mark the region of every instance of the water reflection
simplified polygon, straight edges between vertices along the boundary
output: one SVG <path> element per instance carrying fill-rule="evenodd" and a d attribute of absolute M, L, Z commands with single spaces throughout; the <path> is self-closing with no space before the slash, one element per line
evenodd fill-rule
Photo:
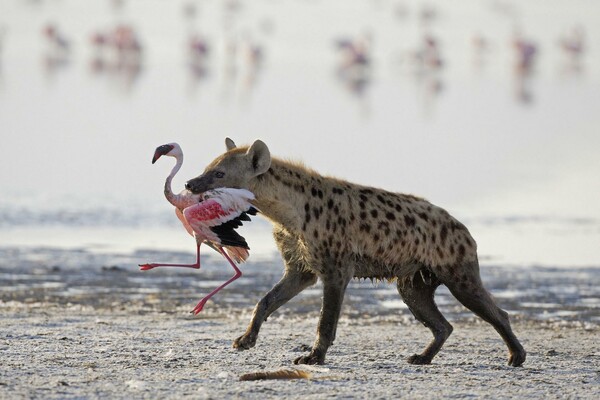
<path fill-rule="evenodd" d="M 96 254 L 83 250 L 68 251 L 50 248 L 28 250 L 0 247 L 0 304 L 41 302 L 47 305 L 71 303 L 91 306 L 99 309 L 124 303 L 131 307 L 142 305 L 148 308 L 157 307 L 157 293 L 161 307 L 191 309 L 197 297 L 228 277 L 229 273 L 218 256 L 209 253 L 203 259 L 203 267 L 200 271 L 164 270 L 149 274 L 138 271 L 134 266 L 142 260 L 156 258 L 156 251 L 141 250 L 132 254 Z M 515 318 L 564 324 L 570 323 L 596 327 L 600 324 L 599 280 L 600 268 L 572 268 L 532 267 L 525 270 L 483 264 L 481 271 L 486 287 Z M 276 257 L 262 262 L 250 261 L 243 265 L 244 276 L 211 300 L 202 315 L 218 312 L 247 312 L 280 279 L 283 269 L 281 261 Z M 395 284 L 354 279 L 349 283 L 344 302 L 344 315 L 354 318 L 365 314 L 379 316 L 409 314 L 396 289 Z M 453 321 L 477 318 L 457 301 L 443 285 L 435 292 L 436 302 L 446 317 Z M 318 312 L 323 286 L 319 283 L 304 291 L 281 312 Z M 175 262 L 189 259 L 190 254 L 173 252 L 169 255 Z"/>
<path fill-rule="evenodd" d="M 188 39 L 188 64 L 191 75 L 195 81 L 203 80 L 208 74 L 208 65 L 210 50 L 208 40 L 204 37 L 194 32 Z"/>
<path fill-rule="evenodd" d="M 241 85 L 242 91 L 241 95 L 242 101 L 248 101 L 251 97 L 252 93 L 256 87 L 265 62 L 265 51 L 263 46 L 249 35 L 248 35 L 242 44 L 243 59 L 242 63 L 243 67 L 241 79 Z"/>
<path fill-rule="evenodd" d="M 563 64 L 561 69 L 564 74 L 577 75 L 583 72 L 583 56 L 586 50 L 585 35 L 585 31 L 583 27 L 578 25 L 574 27 L 567 33 L 558 38 L 558 45 L 563 52 L 564 59 Z"/>
<path fill-rule="evenodd" d="M 436 36 L 429 32 L 422 33 L 416 46 L 404 52 L 401 52 L 399 58 L 399 71 L 403 74 L 407 75 L 416 86 L 419 96 L 422 100 L 425 113 L 429 115 L 437 98 L 445 90 L 444 73 L 446 61 L 442 51 L 441 41 Z"/>
<path fill-rule="evenodd" d="M 513 36 L 512 44 L 514 51 L 515 59 L 514 63 L 515 85 L 515 92 L 518 99 L 523 103 L 529 103 L 533 102 L 532 79 L 535 73 L 535 69 L 538 51 L 538 46 L 534 41 L 526 37 L 517 29 Z"/>
<path fill-rule="evenodd" d="M 372 15 L 364 15 L 364 20 L 369 21 L 377 13 L 387 14 L 393 25 L 380 29 L 376 22 L 366 22 L 361 35 L 339 37 L 340 28 L 335 31 L 319 27 L 330 36 L 321 37 L 323 43 L 335 42 L 336 52 L 335 76 L 353 97 L 364 99 L 373 82 L 384 73 L 397 44 L 415 43 L 412 49 L 402 49 L 402 67 L 410 73 L 410 80 L 418 84 L 428 109 L 447 85 L 443 73 L 447 66 L 470 62 L 459 58 L 461 53 L 457 51 L 456 38 L 448 39 L 460 21 L 440 4 L 425 3 L 417 5 L 399 1 L 393 4 L 381 3 L 371 4 Z M 270 58 L 282 61 L 298 43 L 298 37 L 276 37 L 276 24 L 285 19 L 283 14 L 271 14 L 271 9 L 248 4 L 233 0 L 212 4 L 190 1 L 181 1 L 178 25 L 185 26 L 183 58 L 189 75 L 188 88 L 194 93 L 201 82 L 222 76 L 223 97 L 227 98 L 233 93 L 239 94 L 242 100 L 249 99 L 264 68 L 267 51 L 267 37 L 279 41 L 278 46 L 268 46 Z M 94 76 L 107 76 L 128 91 L 138 79 L 143 69 L 147 48 L 157 47 L 157 36 L 142 45 L 140 32 L 130 23 L 119 22 L 111 29 L 92 32 L 84 50 L 90 50 L 89 66 Z M 472 61 L 475 70 L 482 70 L 489 62 L 492 55 L 499 61 L 496 43 L 510 42 L 512 57 L 512 77 L 516 99 L 523 105 L 534 102 L 533 82 L 540 65 L 540 44 L 517 29 L 507 37 L 499 38 L 496 31 L 477 32 L 473 23 L 474 33 L 470 33 Z M 72 35 L 63 30 L 56 21 L 42 26 L 44 41 L 43 66 L 48 75 L 53 75 L 75 62 L 74 46 L 81 45 L 81 32 Z M 553 40 L 554 50 L 562 53 L 561 73 L 580 74 L 588 36 L 583 23 L 578 23 Z M 506 28 L 513 24 L 525 27 L 528 20 L 521 7 L 507 1 L 494 1 L 487 7 Z M 144 2 L 113 0 L 108 2 L 112 12 L 121 20 L 126 10 L 132 18 Z M 309 54 L 320 43 L 300 44 L 298 52 Z M 161 40 L 170 40 L 173 49 L 178 47 L 176 33 L 162 34 Z M 3 57 L 6 28 L 0 27 L 0 61 Z M 63 10 L 59 15 L 69 15 L 67 6 L 62 4 Z M 377 36 L 377 53 L 373 49 L 374 36 Z M 442 49 L 442 39 L 450 45 Z M 311 4 L 304 7 L 327 6 Z M 45 12 L 39 6 L 37 11 Z"/>
<path fill-rule="evenodd" d="M 347 37 L 338 39 L 335 44 L 339 57 L 336 73 L 339 79 L 349 91 L 349 92 L 358 97 L 363 97 L 370 83 L 372 74 L 372 63 L 371 56 L 372 36 L 369 32 L 355 38 Z"/>
<path fill-rule="evenodd" d="M 90 40 L 92 48 L 92 55 L 89 63 L 91 72 L 96 76 L 108 76 L 122 88 L 127 91 L 131 89 L 138 78 L 142 70 L 143 48 L 139 35 L 132 26 L 124 24 L 120 24 L 107 31 L 97 31 L 91 35 Z"/>
<path fill-rule="evenodd" d="M 202 11 L 199 4 L 188 2 L 183 5 L 183 15 L 188 25 L 187 67 L 189 71 L 191 91 L 195 91 L 201 82 L 217 77 L 219 79 L 221 99 L 228 101 L 234 96 L 242 102 L 246 102 L 251 96 L 265 63 L 266 46 L 259 37 L 272 34 L 274 30 L 274 24 L 271 19 L 261 16 L 259 20 L 245 16 L 246 6 L 236 0 L 227 0 L 216 5 L 216 9 L 206 13 Z M 205 27 L 208 19 L 215 20 L 215 13 L 219 13 L 216 36 L 214 30 L 209 34 Z"/>
<path fill-rule="evenodd" d="M 246 143 L 260 136 L 281 156 L 297 157 L 318 170 L 355 181 L 423 195 L 446 207 L 458 205 L 469 215 L 471 204 L 483 204 L 481 214 L 504 215 L 507 211 L 526 216 L 550 203 L 549 214 L 558 210 L 565 217 L 595 210 L 587 199 L 578 206 L 566 206 L 576 199 L 593 198 L 582 189 L 597 191 L 588 177 L 599 171 L 592 145 L 597 137 L 592 131 L 599 120 L 591 108 L 597 98 L 599 29 L 587 16 L 600 7 L 589 3 L 583 12 L 554 0 L 547 1 L 561 9 L 542 17 L 534 12 L 546 6 L 496 1 L 482 5 L 474 1 L 447 6 L 443 1 L 430 0 L 433 6 L 411 1 L 385 2 L 358 1 L 343 7 L 340 2 L 274 2 L 270 0 L 209 2 L 186 0 L 167 2 L 93 0 L 84 8 L 77 0 L 46 1 L 33 8 L 18 1 L 5 2 L 10 19 L 0 18 L 10 35 L 0 34 L 0 55 L 4 82 L 0 120 L 9 147 L 30 149 L 26 152 L 5 155 L 2 179 L 9 192 L 53 193 L 70 198 L 106 191 L 111 210 L 123 210 L 123 200 L 158 192 L 147 167 L 145 146 L 166 140 L 194 141 L 198 146 L 196 169 L 221 150 L 221 136 L 231 135 Z M 585 61 L 588 74 L 575 85 L 561 85 L 556 78 L 557 65 L 563 65 L 570 74 L 580 70 Z M 123 147 L 121 162 L 108 162 L 94 150 L 112 145 Z M 131 90 L 131 97 L 116 100 L 105 90 L 95 91 L 97 82 Z M 38 168 L 46 153 L 70 153 L 69 162 Z M 44 71 L 61 74 L 61 86 L 46 90 L 40 83 Z M 47 207 L 52 215 L 62 207 L 29 195 L 23 197 Z M 65 185 L 48 185 L 36 191 L 37 181 L 54 182 L 57 176 L 65 177 Z M 563 185 L 576 196 L 556 198 L 553 189 Z M 90 223 L 77 203 L 73 218 Z M 374 152 L 364 155 L 363 164 L 354 161 L 368 144 Z M 485 75 L 472 79 L 473 68 L 485 68 Z M 185 96 L 202 88 L 202 100 Z M 335 153 L 325 154 L 323 147 L 335 143 Z M 522 27 L 522 33 L 512 35 L 514 25 Z M 433 109 L 437 118 L 421 118 Z M 85 135 L 76 133 L 79 126 L 87 126 Z M 536 107 L 518 109 L 534 100 Z M 19 204 L 11 195 L 1 199 Z M 376 174 L 367 171 L 382 163 Z M 23 219 L 24 213 L 9 213 Z"/>
<path fill-rule="evenodd" d="M 49 23 L 41 30 L 45 40 L 45 50 L 42 59 L 42 64 L 47 75 L 47 76 L 52 77 L 61 70 L 67 67 L 70 63 L 71 49 L 71 42 L 55 23 Z"/>

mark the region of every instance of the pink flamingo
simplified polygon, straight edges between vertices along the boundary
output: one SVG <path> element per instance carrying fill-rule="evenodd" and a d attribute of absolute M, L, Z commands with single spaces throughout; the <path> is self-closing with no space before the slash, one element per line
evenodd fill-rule
<path fill-rule="evenodd" d="M 207 63 L 210 50 L 209 46 L 207 42 L 204 38 L 197 34 L 193 34 L 188 41 L 188 49 L 190 62 L 189 64 L 191 72 L 194 72 L 195 77 L 200 78 L 204 77 L 207 73 Z"/>
<path fill-rule="evenodd" d="M 336 47 L 341 51 L 343 58 L 341 65 L 341 69 L 346 69 L 354 67 L 368 67 L 370 63 L 370 57 L 371 37 L 368 33 L 356 39 L 347 38 L 343 38 L 336 41 Z"/>
<path fill-rule="evenodd" d="M 584 31 L 582 27 L 574 27 L 571 33 L 561 38 L 559 42 L 560 47 L 565 51 L 565 53 L 569 54 L 573 60 L 578 60 L 585 51 L 585 35 Z"/>
<path fill-rule="evenodd" d="M 64 35 L 60 32 L 56 26 L 52 24 L 45 25 L 43 32 L 45 36 L 46 36 L 50 43 L 63 50 L 68 50 L 70 44 Z"/>
<path fill-rule="evenodd" d="M 197 58 L 201 60 L 205 59 L 209 53 L 209 48 L 208 44 L 206 40 L 200 36 L 195 34 L 189 38 L 188 45 L 189 51 L 192 57 Z"/>
<path fill-rule="evenodd" d="M 533 41 L 529 40 L 524 37 L 517 31 L 513 39 L 513 47 L 515 48 L 517 57 L 516 67 L 517 73 L 523 74 L 527 74 L 533 71 L 534 64 L 538 50 L 537 46 Z"/>
<path fill-rule="evenodd" d="M 197 248 L 196 262 L 191 264 L 148 263 L 139 265 L 141 270 L 148 270 L 158 267 L 169 267 L 200 268 L 200 246 L 203 242 L 224 256 L 235 270 L 235 275 L 223 284 L 211 292 L 200 301 L 192 311 L 195 315 L 201 312 L 206 302 L 219 291 L 242 275 L 232 259 L 238 262 L 244 262 L 249 255 L 249 248 L 245 239 L 234 230 L 242 225 L 242 221 L 250 221 L 249 215 L 256 215 L 257 210 L 251 203 L 255 196 L 246 189 L 223 188 L 215 189 L 196 195 L 185 189 L 179 194 L 173 194 L 171 187 L 172 180 L 183 164 L 183 153 L 180 146 L 176 142 L 157 147 L 152 161 L 153 165 L 162 155 L 176 158 L 176 164 L 166 179 L 164 189 L 165 198 L 176 208 L 176 214 L 189 234 L 196 238 Z"/>

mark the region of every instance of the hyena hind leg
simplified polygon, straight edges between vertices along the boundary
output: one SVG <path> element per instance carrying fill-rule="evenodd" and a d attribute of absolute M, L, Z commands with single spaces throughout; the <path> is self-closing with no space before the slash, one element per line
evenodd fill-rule
<path fill-rule="evenodd" d="M 508 347 L 510 354 L 508 364 L 515 367 L 521 366 L 524 362 L 526 358 L 526 352 L 512 330 L 509 320 L 507 312 L 498 307 L 489 293 L 484 287 L 479 274 L 479 269 L 477 265 L 469 265 L 464 267 L 462 276 L 460 280 L 454 279 L 444 283 L 459 302 L 478 316 L 487 322 L 491 324 L 500 335 Z"/>
<path fill-rule="evenodd" d="M 408 280 L 399 279 L 397 287 L 401 297 L 417 320 L 430 329 L 434 337 L 432 341 L 421 354 L 415 354 L 408 358 L 408 362 L 412 364 L 430 364 L 435 355 L 437 354 L 453 330 L 452 325 L 446 320 L 437 307 L 434 301 L 434 293 L 440 283 L 436 276 L 432 274 L 429 270 L 423 269 L 414 275 L 412 280 Z"/>

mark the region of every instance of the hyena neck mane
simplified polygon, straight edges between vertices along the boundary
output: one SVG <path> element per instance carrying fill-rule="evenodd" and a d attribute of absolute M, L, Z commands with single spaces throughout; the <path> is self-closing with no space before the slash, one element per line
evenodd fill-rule
<path fill-rule="evenodd" d="M 326 178 L 314 171 L 297 162 L 272 158 L 270 167 L 268 171 L 252 180 L 250 190 L 256 195 L 256 205 L 266 217 L 275 223 L 293 231 L 301 229 L 304 216 L 304 208 L 311 198 L 323 199 L 324 193 L 337 180 L 333 178 Z"/>

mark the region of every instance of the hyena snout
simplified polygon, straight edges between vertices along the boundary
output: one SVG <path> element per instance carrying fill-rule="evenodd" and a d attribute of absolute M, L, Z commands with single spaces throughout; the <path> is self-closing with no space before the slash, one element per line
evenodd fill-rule
<path fill-rule="evenodd" d="M 203 176 L 199 176 L 201 177 L 194 178 L 190 180 L 185 183 L 185 189 L 190 191 L 195 194 L 199 194 L 211 189 L 213 189 L 210 180 Z"/>

